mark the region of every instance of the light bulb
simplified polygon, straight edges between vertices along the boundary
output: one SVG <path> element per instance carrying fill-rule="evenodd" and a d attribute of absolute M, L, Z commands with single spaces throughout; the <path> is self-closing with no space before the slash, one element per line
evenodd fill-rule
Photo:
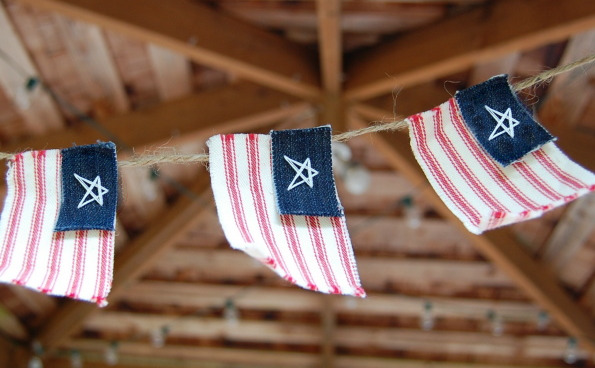
<path fill-rule="evenodd" d="M 491 331 L 493 336 L 500 336 L 503 334 L 504 330 L 504 326 L 503 321 L 500 315 L 491 310 L 489 311 L 488 312 L 488 319 L 490 320 L 491 326 Z"/>
<path fill-rule="evenodd" d="M 165 342 L 169 329 L 167 326 L 163 326 L 163 327 L 156 329 L 153 330 L 151 334 L 151 340 L 153 347 L 158 348 L 162 348 L 165 344 Z"/>
<path fill-rule="evenodd" d="M 420 326 L 424 331 L 428 331 L 432 330 L 435 324 L 435 321 L 433 313 L 433 306 L 431 302 L 427 301 L 424 304 L 423 309 L 423 313 L 420 322 Z"/>
<path fill-rule="evenodd" d="M 356 297 L 348 296 L 347 296 L 345 300 L 345 304 L 347 308 L 347 309 L 352 310 L 356 309 L 358 305 L 358 301 Z"/>
<path fill-rule="evenodd" d="M 345 162 L 346 162 L 350 161 L 352 157 L 352 153 L 350 148 L 347 144 L 340 142 L 333 142 L 331 146 L 333 162 L 334 165 L 336 160 L 339 160 Z"/>
<path fill-rule="evenodd" d="M 404 215 L 406 224 L 409 228 L 413 229 L 417 229 L 421 226 L 422 216 L 422 212 L 420 208 L 415 205 L 414 198 L 411 196 L 406 196 L 400 200 L 400 203 L 403 208 Z"/>
<path fill-rule="evenodd" d="M 232 299 L 227 299 L 225 303 L 224 311 L 223 312 L 223 316 L 226 321 L 227 325 L 230 327 L 234 327 L 238 325 L 239 321 L 239 314 L 235 304 Z"/>
<path fill-rule="evenodd" d="M 537 325 L 537 329 L 540 331 L 544 331 L 546 329 L 550 322 L 550 318 L 548 313 L 544 311 L 540 311 L 538 315 Z"/>
<path fill-rule="evenodd" d="M 82 356 L 78 350 L 73 350 L 72 352 L 71 350 L 70 358 L 71 368 L 82 368 L 83 366 Z"/>
<path fill-rule="evenodd" d="M 22 110 L 26 110 L 30 108 L 31 104 L 31 95 L 34 90 L 39 83 L 39 79 L 35 77 L 29 77 L 25 83 L 20 85 L 17 90 L 14 97 L 14 101 L 18 108 Z"/>
<path fill-rule="evenodd" d="M 118 362 L 118 343 L 116 342 L 112 342 L 106 349 L 104 353 L 104 359 L 106 364 L 110 366 L 115 366 Z"/>
<path fill-rule="evenodd" d="M 34 357 L 31 357 L 28 363 L 28 368 L 43 368 L 43 363 L 41 359 L 37 356 L 32 356 Z"/>
<path fill-rule="evenodd" d="M 563 357 L 564 362 L 568 364 L 572 364 L 576 363 L 578 359 L 577 342 L 575 338 L 571 337 L 568 341 Z"/>
<path fill-rule="evenodd" d="M 346 189 L 352 194 L 357 195 L 363 194 L 368 188 L 370 186 L 371 178 L 369 173 L 363 165 L 356 163 L 352 163 L 347 165 L 344 175 L 344 180 Z"/>

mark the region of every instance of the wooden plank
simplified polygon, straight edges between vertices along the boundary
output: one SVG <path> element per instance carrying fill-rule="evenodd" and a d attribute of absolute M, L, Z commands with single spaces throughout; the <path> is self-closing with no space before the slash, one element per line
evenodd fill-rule
<path fill-rule="evenodd" d="M 129 110 L 129 102 L 121 80 L 103 34 L 98 26 L 72 20 L 56 15 L 55 19 L 61 31 L 68 50 L 75 62 L 74 64 L 83 82 L 86 92 L 97 104 L 105 100 L 109 103 L 110 113 L 123 113 Z"/>
<path fill-rule="evenodd" d="M 591 95 L 585 92 L 593 88 L 591 80 L 595 77 L 595 68 L 591 65 L 590 67 L 580 68 L 561 75 L 555 78 L 548 88 L 547 93 L 538 113 L 541 120 L 550 125 L 558 127 L 576 127 L 582 114 L 591 102 Z M 586 32 L 575 35 L 570 39 L 559 64 L 567 64 L 592 54 L 595 50 L 595 30 L 591 30 Z"/>
<path fill-rule="evenodd" d="M 125 342 L 120 345 L 120 360 L 118 364 L 118 368 L 145 368 L 164 367 L 179 368 L 221 366 L 218 364 L 233 364 L 233 368 L 292 367 L 318 367 L 315 354 L 288 352 L 282 352 L 242 349 L 184 346 L 166 346 L 160 349 L 153 349 L 149 344 L 141 342 Z M 433 368 L 554 368 L 560 365 L 528 365 L 452 362 L 426 361 L 391 358 L 366 357 L 349 355 L 337 357 L 337 368 L 427 368 L 429 364 Z M 102 351 L 105 347 L 105 342 L 99 340 L 83 339 L 75 339 L 68 346 L 85 351 L 85 368 L 106 368 L 111 367 L 104 362 Z M 60 356 L 49 360 L 47 364 L 48 368 L 69 368 L 68 351 L 64 350 Z M 154 351 L 154 356 L 148 357 L 145 351 Z"/>
<path fill-rule="evenodd" d="M 198 221 L 204 212 L 211 209 L 210 203 L 212 195 L 210 191 L 207 175 L 202 175 L 191 190 L 197 194 L 197 198 L 182 197 L 156 221 L 152 225 L 149 230 L 145 232 L 125 247 L 118 255 L 115 260 L 112 288 L 108 298 L 109 302 L 116 300 L 119 295 L 126 292 L 126 288 L 138 278 L 140 274 L 160 258 L 182 235 L 187 230 Z M 35 337 L 46 350 L 50 350 L 66 339 L 79 328 L 86 318 L 98 311 L 98 307 L 93 304 L 69 300 L 54 313 L 43 326 Z"/>
<path fill-rule="evenodd" d="M 547 241 L 544 247 L 545 251 L 543 257 L 554 269 L 558 271 L 566 266 L 570 259 L 572 259 L 592 233 L 595 227 L 595 223 L 593 220 L 595 217 L 595 195 L 587 195 L 570 204 Z"/>
<path fill-rule="evenodd" d="M 468 84 L 469 86 L 481 83 L 496 75 L 503 74 L 511 74 L 520 57 L 520 52 L 513 52 L 513 53 L 475 65 L 471 74 Z"/>
<path fill-rule="evenodd" d="M 247 83 L 242 83 L 197 94 L 149 108 L 100 120 L 102 125 L 129 146 L 140 148 L 148 146 L 175 145 L 187 140 L 204 138 L 217 133 L 247 130 L 263 125 L 269 124 L 298 113 L 309 107 L 304 103 L 298 103 L 296 99 L 283 94 Z M 60 148 L 75 144 L 90 144 L 99 139 L 109 139 L 87 125 L 33 138 L 19 143 L 2 146 L 4 152 L 17 152 L 27 149 Z"/>
<path fill-rule="evenodd" d="M 321 367 L 330 368 L 334 368 L 336 356 L 335 347 L 335 336 L 337 325 L 337 319 L 334 306 L 336 299 L 334 295 L 319 295 L 320 302 L 321 336 Z"/>
<path fill-rule="evenodd" d="M 5 60 L 0 61 L 0 86 L 16 105 L 17 91 L 25 86 L 28 77 L 39 76 L 39 73 L 27 52 L 10 21 L 3 4 L 0 4 L 0 42 L 3 51 L 18 65 L 14 66 L 9 65 Z M 20 109 L 19 110 L 29 131 L 38 134 L 58 129 L 62 127 L 63 123 L 62 118 L 56 106 L 51 98 L 44 92 L 38 86 L 36 90 L 28 93 L 29 103 L 29 107 Z M 27 74 L 26 76 L 22 75 L 13 69 L 15 67 Z"/>
<path fill-rule="evenodd" d="M 413 85 L 468 68 L 476 63 L 487 61 L 517 51 L 526 50 L 545 44 L 563 40 L 573 34 L 593 28 L 595 24 L 595 2 L 586 2 L 582 0 L 572 0 L 561 2 L 554 0 L 527 0 L 523 1 L 503 0 L 448 19 L 435 25 L 412 32 L 371 50 L 352 55 L 347 68 L 346 98 L 361 100 L 387 93 L 397 87 L 404 87 Z"/>
<path fill-rule="evenodd" d="M 251 367 L 316 367 L 319 362 L 318 356 L 314 354 L 291 352 L 277 352 L 270 350 L 265 351 L 257 350 L 210 347 L 184 346 L 174 346 L 167 344 L 163 348 L 155 349 L 149 344 L 141 342 L 120 342 L 119 347 L 120 360 L 117 367 L 136 367 L 140 366 L 155 367 L 200 367 L 209 366 L 209 363 L 229 364 L 236 368 Z M 85 358 L 98 367 L 106 367 L 103 363 L 103 351 L 105 347 L 105 342 L 100 340 L 84 339 L 76 339 L 63 344 L 63 348 L 75 348 L 85 352 Z M 90 368 L 94 366 L 89 364 Z"/>
<path fill-rule="evenodd" d="M 221 305 L 226 298 L 236 295 L 242 295 L 235 299 L 236 308 L 243 309 L 265 311 L 275 310 L 289 312 L 314 312 L 320 309 L 320 295 L 297 287 L 283 288 L 256 286 L 250 287 L 229 285 L 156 281 L 141 281 L 129 289 L 119 300 L 131 304 L 150 305 L 157 308 L 165 308 L 172 306 L 200 309 L 215 305 Z M 532 323 L 536 321 L 540 311 L 537 306 L 524 302 L 515 302 L 498 299 L 474 299 L 424 296 L 420 297 L 372 292 L 364 299 L 356 299 L 347 296 L 335 298 L 333 305 L 336 313 L 371 316 L 388 316 L 396 314 L 406 317 L 420 317 L 425 300 L 431 300 L 434 318 L 457 318 L 476 321 L 485 321 L 488 310 L 497 310 L 499 315 L 506 321 Z"/>
<path fill-rule="evenodd" d="M 224 15 L 203 4 L 179 0 L 166 1 L 152 0 L 131 3 L 123 8 L 119 0 L 107 0 L 100 3 L 92 0 L 20 0 L 29 4 L 58 12 L 70 17 L 83 20 L 149 42 L 154 43 L 182 54 L 199 63 L 236 74 L 240 76 L 298 96 L 313 99 L 319 95 L 318 82 L 313 63 L 306 49 L 290 43 L 279 37 Z M 226 32 L 212 32 L 216 29 L 224 29 Z"/>
<path fill-rule="evenodd" d="M 376 135 L 375 143 L 379 150 L 383 152 L 394 167 L 408 177 L 433 204 L 436 209 L 444 218 L 448 219 L 463 232 L 482 253 L 510 277 L 524 291 L 552 315 L 555 320 L 571 335 L 579 339 L 586 348 L 595 351 L 595 324 L 592 319 L 560 286 L 556 277 L 542 264 L 534 259 L 524 251 L 522 246 L 507 228 L 490 231 L 481 236 L 472 234 L 466 230 L 462 224 L 447 208 L 430 186 L 412 154 L 408 139 L 405 135 L 393 133 L 382 133 Z M 375 117 L 386 115 L 386 112 L 360 105 L 356 109 L 358 113 L 366 119 L 375 120 Z M 361 127 L 367 125 L 361 119 L 354 119 L 353 125 Z"/>
<path fill-rule="evenodd" d="M 341 0 L 317 0 L 318 38 L 318 46 L 322 77 L 322 84 L 326 92 L 336 94 L 340 93 L 342 81 L 342 51 L 341 12 Z"/>
<path fill-rule="evenodd" d="M 346 348 L 375 348 L 423 353 L 446 354 L 451 356 L 496 357 L 510 361 L 515 361 L 515 357 L 559 359 L 567 343 L 567 336 L 541 336 L 527 335 L 517 336 L 511 335 L 493 336 L 487 331 L 470 332 L 439 330 L 426 331 L 399 327 L 378 327 L 337 325 L 334 336 L 335 346 Z M 106 336 L 118 334 L 124 341 L 128 337 L 147 336 L 155 329 L 165 326 L 169 328 L 169 336 L 173 339 L 223 339 L 240 342 L 245 341 L 265 343 L 283 343 L 295 345 L 316 345 L 322 342 L 319 326 L 310 324 L 284 321 L 242 320 L 235 326 L 230 327 L 224 319 L 205 317 L 178 317 L 174 316 L 105 311 L 91 316 L 85 323 L 85 330 L 95 333 L 102 333 Z M 586 356 L 582 350 L 579 356 Z"/>
<path fill-rule="evenodd" d="M 161 99 L 166 101 L 181 97 L 191 93 L 192 89 L 191 79 L 192 79 L 190 64 L 187 58 L 179 54 L 159 46 L 152 44 L 148 44 L 148 51 L 155 74 L 158 87 Z"/>

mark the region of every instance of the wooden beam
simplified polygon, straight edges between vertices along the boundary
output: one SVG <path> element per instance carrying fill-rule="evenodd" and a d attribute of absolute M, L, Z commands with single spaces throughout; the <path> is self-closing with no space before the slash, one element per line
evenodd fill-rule
<path fill-rule="evenodd" d="M 2 46 L 2 52 L 7 54 L 13 61 L 0 60 L 0 86 L 18 107 L 17 98 L 17 92 L 25 86 L 28 77 L 32 77 L 39 76 L 39 73 L 16 32 L 7 14 L 3 4 L 0 4 L 0 43 Z M 58 129 L 62 127 L 63 123 L 62 118 L 54 102 L 47 93 L 43 91 L 37 86 L 36 90 L 27 93 L 30 99 L 28 108 L 24 106 L 18 110 L 24 119 L 25 123 L 30 131 L 38 134 Z M 14 69 L 16 67 L 28 75 L 22 75 Z M 14 61 L 17 65 L 11 65 Z"/>
<path fill-rule="evenodd" d="M 319 295 L 320 303 L 321 335 L 321 367 L 330 368 L 334 368 L 336 356 L 335 347 L 335 335 L 337 326 L 337 322 L 335 308 L 334 306 L 336 299 L 334 295 Z"/>
<path fill-rule="evenodd" d="M 330 93 L 337 94 L 341 92 L 342 76 L 342 48 L 341 25 L 341 0 L 317 0 L 318 34 L 318 46 L 322 77 L 323 86 L 325 91 Z"/>
<path fill-rule="evenodd" d="M 595 324 L 590 316 L 562 289 L 557 278 L 542 264 L 534 259 L 524 251 L 522 246 L 508 229 L 504 228 L 490 231 L 481 236 L 472 234 L 466 230 L 462 224 L 448 209 L 432 189 L 412 154 L 408 138 L 404 134 L 392 133 L 381 133 L 376 136 L 375 143 L 379 150 L 384 153 L 391 164 L 404 175 L 408 177 L 433 204 L 436 209 L 443 217 L 448 219 L 462 231 L 483 254 L 514 280 L 517 285 L 552 315 L 560 325 L 570 335 L 579 339 L 587 349 L 595 351 Z M 366 119 L 373 120 L 388 113 L 359 104 L 355 109 L 358 114 Z M 352 123 L 357 127 L 362 127 L 368 125 L 355 116 Z"/>
<path fill-rule="evenodd" d="M 306 49 L 290 43 L 279 37 L 229 17 L 203 4 L 181 0 L 162 1 L 158 0 L 150 0 L 130 3 L 124 8 L 119 0 L 107 0 L 99 3 L 92 0 L 20 0 L 26 3 L 60 13 L 73 18 L 97 24 L 102 27 L 153 43 L 180 53 L 199 63 L 236 74 L 247 79 L 302 97 L 312 99 L 317 98 L 319 94 L 317 78 L 313 63 Z M 226 32 L 213 32 L 218 29 Z"/>
<path fill-rule="evenodd" d="M 184 56 L 159 46 L 152 44 L 148 44 L 148 51 L 156 78 L 157 84 L 161 98 L 166 101 L 182 97 L 189 94 L 192 90 L 192 83 L 191 66 L 189 60 Z"/>
<path fill-rule="evenodd" d="M 195 224 L 206 211 L 213 207 L 210 203 L 212 195 L 210 191 L 207 175 L 202 175 L 192 189 L 193 193 L 197 193 L 197 198 L 182 197 L 144 233 L 127 245 L 115 259 L 113 283 L 108 301 L 114 301 L 139 277 L 141 273 L 156 262 L 191 226 Z M 69 300 L 54 313 L 39 331 L 35 338 L 47 350 L 51 350 L 66 339 L 79 328 L 86 318 L 98 311 L 98 307 L 93 304 Z"/>
<path fill-rule="evenodd" d="M 569 0 L 562 3 L 556 0 L 504 0 L 489 4 L 466 13 L 452 17 L 440 23 L 412 32 L 371 50 L 353 54 L 347 68 L 346 97 L 350 99 L 361 100 L 387 93 L 397 87 L 404 87 L 413 85 L 468 68 L 474 64 L 500 57 L 515 51 L 527 50 L 545 44 L 560 41 L 576 33 L 595 27 L 595 2 L 586 2 L 582 0 Z"/>
<path fill-rule="evenodd" d="M 174 145 L 185 140 L 204 138 L 217 133 L 247 130 L 260 126 L 269 124 L 296 114 L 308 108 L 308 104 L 299 102 L 288 95 L 247 83 L 241 83 L 193 95 L 149 108 L 100 120 L 102 125 L 129 146 L 140 148 L 148 146 Z M 1 147 L 4 152 L 17 152 L 27 149 L 62 148 L 75 144 L 90 144 L 99 139 L 105 140 L 109 139 L 86 124 L 79 127 L 32 138 L 22 142 Z"/>

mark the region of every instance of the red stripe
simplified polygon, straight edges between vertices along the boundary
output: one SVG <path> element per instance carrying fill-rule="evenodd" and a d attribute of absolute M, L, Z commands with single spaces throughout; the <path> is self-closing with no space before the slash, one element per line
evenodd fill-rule
<path fill-rule="evenodd" d="M 323 238 L 318 218 L 314 216 L 305 216 L 305 218 L 314 248 L 317 261 L 322 270 L 331 293 L 340 294 L 341 292 L 328 262 L 328 256 L 326 252 L 326 245 Z"/>
<path fill-rule="evenodd" d="M 465 123 L 461 119 L 461 114 L 455 99 L 449 99 L 450 108 L 455 112 L 451 115 L 455 122 L 454 126 L 467 147 L 474 156 L 477 161 L 486 171 L 497 185 L 508 194 L 515 201 L 525 207 L 532 210 L 537 210 L 541 207 L 529 197 L 524 194 L 503 172 L 501 168 L 494 163 L 492 159 L 488 157 L 480 146 L 478 145 L 476 140 L 472 137 L 470 132 L 466 127 Z"/>
<path fill-rule="evenodd" d="M 86 245 L 86 240 L 87 232 L 85 229 L 80 231 L 76 231 L 75 240 L 75 245 L 74 243 L 75 250 L 72 264 L 74 268 L 69 285 L 68 291 L 66 295 L 71 298 L 78 298 L 78 290 L 81 277 L 84 259 L 83 256 Z"/>
<path fill-rule="evenodd" d="M 462 177 L 473 191 L 492 211 L 501 212 L 509 211 L 510 210 L 497 200 L 476 176 L 474 172 L 470 169 L 465 161 L 461 157 L 458 151 L 453 147 L 452 142 L 445 132 L 442 117 L 442 109 L 437 109 L 434 116 L 435 128 L 435 133 L 438 139 L 437 140 L 443 150 L 447 152 L 449 161 L 455 166 Z"/>
<path fill-rule="evenodd" d="M 236 226 L 240 231 L 244 242 L 249 243 L 253 242 L 250 232 L 249 232 L 246 220 L 244 216 L 244 210 L 238 182 L 236 157 L 234 141 L 235 137 L 232 133 L 228 135 L 220 135 L 223 150 L 225 177 L 226 175 L 226 184 L 233 208 L 232 212 L 236 223 Z"/>
<path fill-rule="evenodd" d="M 286 240 L 291 249 L 291 253 L 300 270 L 301 275 L 306 281 L 308 289 L 315 290 L 319 290 L 312 277 L 306 261 L 304 257 L 299 239 L 296 232 L 294 219 L 292 215 L 280 215 L 281 223 L 285 234 Z"/>
<path fill-rule="evenodd" d="M 523 161 L 519 161 L 512 164 L 517 170 L 533 187 L 554 202 L 562 197 L 562 195 L 555 191 L 540 177 L 535 173 L 527 163 Z"/>
<path fill-rule="evenodd" d="M 589 186 L 579 179 L 571 175 L 556 165 L 551 159 L 544 151 L 542 148 L 533 152 L 533 156 L 553 175 L 557 177 L 561 181 L 565 183 L 569 186 L 576 190 L 589 188 Z"/>
<path fill-rule="evenodd" d="M 35 178 L 35 201 L 33 209 L 33 217 L 28 239 L 24 262 L 19 273 L 13 282 L 21 285 L 26 284 L 35 266 L 38 250 L 42 226 L 44 218 L 47 199 L 46 192 L 46 173 L 45 169 L 46 159 L 46 150 L 32 152 L 33 162 L 33 170 Z"/>
<path fill-rule="evenodd" d="M 247 137 L 247 149 L 249 176 L 250 186 L 261 233 L 269 251 L 274 258 L 274 262 L 269 262 L 269 265 L 276 269 L 279 267 L 286 277 L 289 276 L 288 270 L 280 253 L 277 247 L 268 217 L 267 204 L 263 192 L 260 174 L 260 164 L 258 142 L 258 135 L 250 133 Z"/>
<path fill-rule="evenodd" d="M 464 198 L 448 179 L 446 174 L 443 171 L 439 163 L 434 157 L 427 145 L 427 140 L 423 126 L 424 122 L 420 114 L 409 117 L 413 120 L 411 126 L 413 129 L 414 136 L 419 153 L 434 177 L 436 178 L 438 184 L 454 205 L 470 220 L 473 225 L 478 226 L 480 222 L 479 214 L 475 210 L 475 209 L 467 205 Z"/>
<path fill-rule="evenodd" d="M 344 229 L 342 218 L 338 217 L 330 217 L 331 222 L 338 248 L 339 248 L 339 254 L 341 258 L 341 262 L 344 271 L 348 278 L 349 285 L 353 288 L 355 296 L 365 297 L 366 293 L 360 286 L 359 276 L 357 276 L 355 261 L 352 254 L 348 251 L 351 249 L 351 244 L 348 240 L 345 227 Z"/>
<path fill-rule="evenodd" d="M 23 154 L 16 154 L 13 159 L 13 182 L 12 184 L 15 191 L 12 206 L 10 212 L 8 229 L 3 242 L 4 248 L 4 252 L 2 252 L 2 259 L 0 263 L 0 275 L 5 272 L 10 263 L 13 251 L 20 226 L 21 217 L 24 206 L 24 200 L 27 194 L 26 185 L 23 168 Z"/>
<path fill-rule="evenodd" d="M 51 260 L 49 270 L 49 274 L 46 276 L 45 281 L 41 289 L 44 293 L 52 293 L 57 276 L 57 275 L 61 258 L 64 240 L 65 236 L 65 232 L 60 231 L 58 232 L 54 232 L 52 241 Z"/>
<path fill-rule="evenodd" d="M 99 245 L 98 264 L 96 270 L 95 292 L 92 298 L 93 302 L 103 298 L 103 293 L 105 284 L 107 255 L 109 240 L 109 232 L 105 230 L 99 230 Z"/>
<path fill-rule="evenodd" d="M 56 267 L 57 261 L 61 255 L 62 245 L 62 241 L 64 237 L 63 232 L 59 240 L 57 234 L 62 232 L 53 232 L 50 245 L 49 260 L 43 280 L 38 288 L 42 292 L 49 293 L 48 285 L 54 284 L 52 278 L 55 277 Z M 57 195 L 54 199 L 57 203 L 55 211 L 52 218 L 57 219 L 60 208 L 61 196 L 62 189 L 61 186 L 61 154 L 55 155 L 56 163 L 54 169 L 55 185 L 54 190 Z M 55 274 L 52 276 L 52 271 Z"/>

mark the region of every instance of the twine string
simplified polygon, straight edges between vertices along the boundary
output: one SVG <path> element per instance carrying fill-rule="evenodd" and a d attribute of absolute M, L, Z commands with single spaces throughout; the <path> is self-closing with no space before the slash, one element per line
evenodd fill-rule
<path fill-rule="evenodd" d="M 184 164 L 197 163 L 208 164 L 209 158 L 208 153 L 194 154 L 170 153 L 156 153 L 150 154 L 136 155 L 125 160 L 118 161 L 119 167 L 142 167 L 153 166 L 164 163 L 179 164 Z M 516 83 L 512 86 L 514 91 L 516 92 L 544 83 L 550 82 L 554 77 L 589 64 L 595 62 L 595 54 L 588 56 L 571 63 L 547 70 L 539 74 Z M 332 141 L 337 142 L 343 142 L 362 135 L 379 132 L 388 131 L 396 131 L 404 129 L 408 127 L 407 120 L 402 120 L 375 124 L 367 127 L 338 134 L 332 136 Z M 11 153 L 0 152 L 0 160 L 9 159 L 15 155 Z"/>

